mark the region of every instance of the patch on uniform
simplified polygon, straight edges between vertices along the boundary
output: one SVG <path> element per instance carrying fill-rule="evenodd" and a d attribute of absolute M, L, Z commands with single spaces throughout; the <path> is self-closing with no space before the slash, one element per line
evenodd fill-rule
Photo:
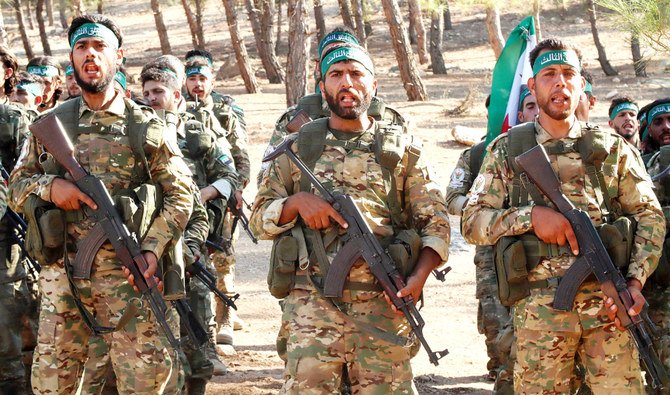
<path fill-rule="evenodd" d="M 475 204 L 477 201 L 480 193 L 484 191 L 485 186 L 486 182 L 486 178 L 484 174 L 479 174 L 475 179 L 472 186 L 470 190 L 469 204 Z"/>
<path fill-rule="evenodd" d="M 272 144 L 269 144 L 266 149 L 263 155 L 263 159 L 264 158 L 276 149 L 275 148 Z M 273 161 L 263 161 L 261 165 L 261 171 L 263 172 L 268 168 L 269 168 L 272 162 Z"/>
<path fill-rule="evenodd" d="M 465 178 L 465 170 L 459 167 L 454 170 L 452 174 L 451 179 L 449 186 L 451 188 L 459 188 L 463 186 L 463 182 Z"/>
<path fill-rule="evenodd" d="M 235 169 L 233 159 L 226 154 L 224 153 L 217 158 L 217 160 L 226 166 Z"/>

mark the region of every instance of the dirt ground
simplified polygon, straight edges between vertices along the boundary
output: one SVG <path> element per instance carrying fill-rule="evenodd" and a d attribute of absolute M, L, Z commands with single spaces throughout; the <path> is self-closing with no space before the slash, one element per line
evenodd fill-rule
<path fill-rule="evenodd" d="M 408 102 L 399 77 L 387 27 L 380 6 L 373 6 L 373 34 L 367 42 L 377 69 L 380 96 L 414 122 L 414 133 L 424 140 L 423 154 L 429 156 L 440 183 L 445 186 L 463 146 L 453 140 L 449 130 L 458 124 L 484 130 L 486 121 L 483 102 L 489 90 L 492 70 L 495 60 L 487 41 L 483 9 L 472 6 L 451 6 L 454 29 L 445 33 L 445 60 L 448 70 L 447 76 L 433 76 L 426 65 L 419 66 L 430 100 L 425 102 Z M 423 350 L 412 362 L 420 394 L 477 394 L 490 392 L 493 384 L 486 379 L 486 354 L 483 337 L 477 331 L 473 256 L 474 248 L 465 243 L 459 232 L 459 218 L 452 218 L 452 240 L 449 264 L 453 269 L 444 283 L 429 278 L 425 291 L 426 305 L 421 312 L 426 322 L 425 335 L 434 349 L 449 348 L 450 354 L 441 360 L 438 367 L 432 366 Z M 271 244 L 265 240 L 254 246 L 245 234 L 241 234 L 237 244 L 237 283 L 239 314 L 247 324 L 246 328 L 235 333 L 235 355 L 223 357 L 230 373 L 215 378 L 208 388 L 208 394 L 275 394 L 281 385 L 283 363 L 275 354 L 275 339 L 280 317 L 279 305 L 266 289 L 266 275 Z M 605 77 L 599 66 L 586 12 L 573 1 L 570 6 L 565 14 L 555 9 L 543 10 L 542 25 L 544 37 L 555 36 L 573 41 L 583 51 L 585 64 L 595 76 L 594 91 L 599 98 L 590 120 L 607 128 L 608 97 L 615 91 L 631 95 L 642 104 L 669 94 L 670 78 L 664 69 L 670 62 L 658 53 L 649 64 L 650 78 L 635 78 L 630 59 L 629 35 L 617 28 L 618 23 L 612 15 L 601 14 L 600 33 L 610 61 L 621 72 L 618 77 Z M 260 161 L 275 121 L 286 108 L 284 85 L 269 85 L 263 78 L 259 78 L 262 93 L 246 94 L 241 78 L 217 81 L 216 90 L 233 95 L 245 111 L 249 134 L 252 176 L 258 172 Z M 105 10 L 123 26 L 129 70 L 136 77 L 145 62 L 161 54 L 148 1 L 130 0 L 111 5 Z M 217 67 L 232 52 L 224 15 L 219 2 L 209 0 L 204 18 L 208 49 L 214 53 Z M 179 1 L 170 6 L 164 5 L 163 12 L 174 54 L 180 57 L 191 47 L 190 35 Z M 245 12 L 239 9 L 240 24 L 255 70 L 261 69 Z M 530 10 L 516 8 L 503 10 L 502 29 L 505 37 Z M 459 117 L 447 117 L 444 111 L 456 107 L 466 96 L 473 89 L 475 100 L 469 111 Z M 67 59 L 65 36 L 61 29 L 51 31 L 52 45 L 58 57 Z M 334 0 L 324 1 L 327 28 L 341 24 Z M 285 16 L 279 57 L 285 61 L 287 28 Z M 244 190 L 247 200 L 253 200 L 256 188 L 253 182 Z M 21 55 L 19 38 L 13 34 L 13 48 Z M 39 41 L 36 31 L 32 33 L 35 49 L 39 51 Z M 14 23 L 7 16 L 6 23 Z"/>

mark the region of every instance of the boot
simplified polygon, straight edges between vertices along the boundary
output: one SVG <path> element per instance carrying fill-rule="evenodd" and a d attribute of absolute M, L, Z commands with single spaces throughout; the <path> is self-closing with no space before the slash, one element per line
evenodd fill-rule
<path fill-rule="evenodd" d="M 216 320 L 219 325 L 218 331 L 216 335 L 216 342 L 219 344 L 233 345 L 233 329 L 232 324 L 230 318 L 230 308 L 226 305 L 222 303 L 217 303 L 216 310 Z"/>
<path fill-rule="evenodd" d="M 208 344 L 206 347 L 206 355 L 209 360 L 213 365 L 213 375 L 217 376 L 221 376 L 226 375 L 228 371 L 226 365 L 222 362 L 217 353 L 215 349 L 215 344 Z"/>
<path fill-rule="evenodd" d="M 187 379 L 186 388 L 186 395 L 205 395 L 207 380 L 198 378 Z"/>
<path fill-rule="evenodd" d="M 229 310 L 230 320 L 232 322 L 233 330 L 235 331 L 242 330 L 245 326 L 246 325 L 244 321 L 239 317 L 236 311 L 237 310 L 231 309 L 233 310 Z"/>

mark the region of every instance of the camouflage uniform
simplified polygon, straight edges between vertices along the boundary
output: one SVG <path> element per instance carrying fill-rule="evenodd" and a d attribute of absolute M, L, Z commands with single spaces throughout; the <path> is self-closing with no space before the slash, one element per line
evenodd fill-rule
<path fill-rule="evenodd" d="M 491 246 L 476 246 L 476 250 L 474 260 L 476 268 L 476 297 L 479 301 L 478 305 L 477 324 L 479 333 L 485 335 L 488 358 L 487 368 L 490 376 L 497 381 L 499 371 L 501 371 L 501 379 L 508 378 L 504 381 L 511 382 L 511 365 L 506 364 L 510 349 L 500 349 L 498 337 L 501 331 L 510 321 L 509 309 L 502 305 L 497 293 L 496 275 L 493 259 L 493 251 Z M 451 177 L 446 193 L 446 199 L 449 214 L 461 217 L 463 208 L 467 202 L 467 194 L 477 174 L 471 171 L 471 149 L 466 149 L 460 156 Z"/>
<path fill-rule="evenodd" d="M 22 360 L 22 348 L 31 349 L 30 339 L 35 337 L 29 327 L 23 332 L 22 317 L 27 316 L 29 322 L 31 314 L 30 307 L 35 307 L 31 300 L 27 275 L 22 260 L 22 251 L 11 236 L 14 232 L 8 218 L 4 217 L 8 203 L 8 190 L 4 179 L 0 179 L 0 238 L 0 367 L 0 393 L 25 393 L 25 370 Z M 0 156 L 1 164 L 6 171 L 11 172 L 18 157 L 21 146 L 28 132 L 27 128 L 29 121 L 25 112 L 18 107 L 11 104 L 0 104 Z M 27 344 L 22 345 L 22 334 L 28 340 Z"/>
<path fill-rule="evenodd" d="M 309 266 L 298 268 L 295 286 L 284 302 L 282 321 L 288 325 L 288 351 L 282 393 L 312 393 L 335 392 L 340 389 L 343 367 L 347 367 L 353 393 L 412 393 L 413 389 L 410 362 L 410 349 L 383 341 L 357 328 L 357 323 L 372 325 L 396 335 L 407 336 L 410 330 L 404 317 L 394 314 L 383 297 L 374 277 L 363 260 L 359 259 L 353 266 L 349 274 L 349 281 L 369 286 L 366 290 L 345 288 L 342 302 L 345 313 L 338 310 L 328 299 L 321 296 L 310 281 L 300 281 L 312 276 L 320 276 L 321 268 L 317 261 L 309 260 Z M 363 145 L 372 143 L 375 139 L 371 129 L 361 134 L 337 133 L 328 132 L 324 149 L 313 170 L 319 179 L 326 181 L 334 193 L 348 193 L 356 201 L 378 237 L 391 237 L 394 233 L 391 220 L 382 168 L 376 161 L 374 153 L 356 147 L 349 150 L 326 141 L 356 139 Z M 419 158 L 414 166 L 407 168 L 409 157 L 406 150 L 394 173 L 398 187 L 398 201 L 403 201 L 402 222 L 412 222 L 421 237 L 424 247 L 431 247 L 446 262 L 450 237 L 448 217 L 443 197 L 438 184 L 432 180 L 424 158 Z M 288 194 L 280 174 L 290 174 L 294 192 L 299 190 L 300 171 L 291 162 L 288 169 L 280 169 L 284 162 L 275 161 L 267 170 L 261 183 L 250 221 L 255 233 L 266 239 L 274 239 L 299 224 L 298 219 L 281 226 L 277 224 Z M 328 259 L 333 259 L 343 244 L 337 238 L 325 248 Z M 380 123 L 375 122 L 372 128 L 378 128 Z"/>
<path fill-rule="evenodd" d="M 574 357 L 578 352 L 586 369 L 586 381 L 594 393 L 643 393 L 638 354 L 627 331 L 618 331 L 606 315 L 599 284 L 592 281 L 581 285 L 571 312 L 561 312 L 551 309 L 554 293 L 554 288 L 538 288 L 530 290 L 530 296 L 515 303 L 514 328 L 517 338 L 517 359 L 514 370 L 514 385 L 516 393 L 568 393 L 575 366 Z M 622 214 L 632 216 L 638 224 L 627 276 L 645 282 L 656 266 L 662 239 L 665 231 L 660 208 L 652 190 L 652 186 L 639 161 L 639 156 L 624 139 L 614 133 L 607 133 L 606 148 L 610 154 L 605 158 L 603 173 L 606 187 Z M 532 232 L 531 215 L 532 206 L 509 207 L 513 174 L 507 163 L 507 134 L 490 144 L 481 171 L 471 188 L 469 201 L 464 211 L 462 229 L 467 240 L 480 245 L 495 244 L 501 236 L 512 236 Z M 603 222 L 600 205 L 590 178 L 585 175 L 585 167 L 578 152 L 570 152 L 566 154 L 550 155 L 551 164 L 562 183 L 562 190 L 575 206 L 588 213 L 596 225 Z M 529 281 L 540 281 L 562 276 L 575 260 L 574 256 L 562 255 L 555 258 L 543 258 L 538 266 L 529 271 Z M 536 141 L 545 146 L 551 146 L 558 142 L 535 121 Z M 582 134 L 581 122 L 575 122 L 566 138 L 559 140 L 558 144 L 573 144 Z"/>
<path fill-rule="evenodd" d="M 38 341 L 32 369 L 33 389 L 39 393 L 72 393 L 77 389 L 83 364 L 87 357 L 90 333 L 76 308 L 65 270 L 64 261 L 60 260 L 44 267 L 40 275 L 40 287 L 42 295 Z M 178 361 L 146 306 L 120 330 L 103 336 L 108 346 L 117 381 L 120 393 L 177 393 L 175 378 L 178 374 Z M 136 159 L 131 149 L 125 126 L 132 115 L 131 109 L 136 105 L 117 94 L 106 110 L 92 111 L 82 99 L 78 111 L 78 128 L 87 128 L 89 133 L 78 134 L 74 140 L 75 157 L 84 168 L 101 179 L 111 192 L 128 188 Z M 144 109 L 144 121 L 148 126 L 147 135 L 163 137 L 153 146 L 145 145 L 149 167 L 147 171 L 163 192 L 163 207 L 153 222 L 141 244 L 142 251 L 152 251 L 157 257 L 161 257 L 165 248 L 175 236 L 181 234 L 191 213 L 192 203 L 189 186 L 190 172 L 183 161 L 173 136 L 163 134 L 163 125 L 150 109 Z M 94 258 L 90 280 L 74 280 L 83 303 L 102 325 L 114 327 L 129 302 L 137 301 L 138 295 L 128 283 L 110 243 L 105 243 Z M 35 139 L 30 139 L 24 147 L 10 184 L 11 206 L 20 211 L 29 195 L 33 194 L 46 201 L 50 201 L 51 185 L 56 175 L 45 172 L 39 162 L 40 148 Z M 76 221 L 67 221 L 67 243 L 69 247 L 87 235 L 94 223 L 81 212 L 68 212 L 67 218 L 79 217 Z M 176 330 L 178 321 L 170 308 L 170 324 Z M 68 252 L 67 257 L 71 262 L 74 258 L 74 253 Z"/>

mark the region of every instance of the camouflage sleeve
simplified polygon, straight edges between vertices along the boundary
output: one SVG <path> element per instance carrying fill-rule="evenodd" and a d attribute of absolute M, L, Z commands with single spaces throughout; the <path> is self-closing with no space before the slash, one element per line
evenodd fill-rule
<path fill-rule="evenodd" d="M 532 206 L 510 207 L 506 186 L 510 184 L 514 174 L 507 166 L 507 152 L 505 146 L 506 137 L 503 137 L 489 145 L 479 174 L 475 179 L 469 193 L 469 198 L 463 212 L 461 229 L 464 237 L 469 243 L 480 245 L 494 245 L 500 237 L 522 234 L 532 230 L 531 217 Z"/>
<path fill-rule="evenodd" d="M 637 225 L 633 248 L 628 269 L 627 278 L 637 278 L 643 285 L 655 269 L 660 257 L 666 230 L 664 218 L 659 202 L 654 193 L 653 183 L 630 147 L 622 139 L 618 139 L 619 150 L 622 154 L 618 162 L 618 173 L 619 177 L 618 186 L 618 199 L 624 215 L 630 215 L 637 221 Z"/>
<path fill-rule="evenodd" d="M 142 250 L 153 252 L 157 257 L 161 257 L 166 246 L 172 239 L 181 235 L 187 224 L 193 209 L 193 199 L 191 189 L 192 178 L 191 173 L 181 156 L 176 140 L 176 135 L 168 133 L 166 129 L 160 135 L 164 135 L 164 140 L 149 158 L 149 169 L 152 180 L 163 188 L 163 205 L 160 213 L 150 227 L 145 238 L 142 243 Z M 149 127 L 164 128 L 163 123 L 156 118 L 150 121 Z"/>
<path fill-rule="evenodd" d="M 193 211 L 184 232 L 184 242 L 189 249 L 188 253 L 195 255 L 199 253 L 202 249 L 208 236 L 209 230 L 209 225 L 207 213 L 205 206 L 200 201 L 200 195 L 197 187 L 194 182 L 191 187 L 191 190 L 193 198 Z"/>
<path fill-rule="evenodd" d="M 287 135 L 286 126 L 289 121 L 293 107 L 292 107 L 281 115 L 277 122 L 275 123 L 275 127 L 271 136 L 269 140 L 268 145 L 264 153 L 264 156 L 268 154 L 274 150 L 275 146 Z M 270 162 L 264 162 L 261 164 L 261 168 L 257 176 L 257 186 L 260 186 L 265 170 L 270 166 Z"/>
<path fill-rule="evenodd" d="M 290 174 L 294 192 L 299 189 L 298 182 L 300 175 L 300 170 L 289 161 L 285 160 L 281 157 L 276 159 L 264 173 L 252 210 L 250 221 L 250 226 L 255 235 L 261 239 L 273 239 L 282 233 L 292 228 L 297 221 L 297 218 L 289 223 L 282 225 L 278 225 L 279 220 L 286 200 L 288 196 L 285 182 L 280 174 Z M 282 172 L 281 166 L 288 166 L 287 173 Z"/>
<path fill-rule="evenodd" d="M 235 167 L 239 175 L 239 188 L 242 189 L 248 184 L 250 177 L 250 161 L 247 149 L 247 139 L 246 134 L 240 124 L 236 123 L 236 128 L 227 136 L 231 147 L 231 151 L 234 161 Z"/>
<path fill-rule="evenodd" d="M 429 247 L 440 255 L 442 262 L 446 262 L 449 256 L 450 228 L 445 200 L 442 192 L 442 188 L 432 176 L 427 163 L 426 155 L 420 155 L 413 168 L 407 168 L 410 155 L 405 155 L 403 161 L 403 167 L 407 169 L 404 182 L 404 200 L 411 215 L 413 227 L 419 232 L 424 247 Z M 412 142 L 416 147 L 420 143 Z M 403 185 L 400 180 L 397 185 Z"/>
<path fill-rule="evenodd" d="M 5 215 L 7 207 L 8 189 L 6 184 L 4 181 L 0 181 L 0 218 L 1 218 Z"/>
<path fill-rule="evenodd" d="M 463 151 L 458 160 L 456 166 L 451 175 L 449 184 L 446 190 L 446 200 L 448 212 L 450 215 L 461 216 L 465 205 L 467 202 L 467 193 L 471 186 L 475 175 L 471 175 L 470 166 L 470 158 L 471 150 L 467 149 Z"/>
<path fill-rule="evenodd" d="M 23 207 L 26 200 L 31 193 L 36 195 L 45 201 L 50 202 L 51 186 L 54 179 L 59 176 L 51 174 L 45 174 L 44 170 L 39 162 L 39 157 L 41 153 L 40 146 L 37 142 L 36 138 L 32 137 L 27 139 L 22 148 L 19 157 L 10 177 L 9 186 L 9 194 L 10 198 L 7 205 L 17 212 L 23 212 Z"/>
<path fill-rule="evenodd" d="M 225 138 L 215 139 L 210 149 L 205 154 L 204 160 L 207 182 L 215 188 L 225 200 L 229 199 L 233 192 L 239 188 L 239 176 L 235 168 L 234 161 L 227 142 Z"/>

